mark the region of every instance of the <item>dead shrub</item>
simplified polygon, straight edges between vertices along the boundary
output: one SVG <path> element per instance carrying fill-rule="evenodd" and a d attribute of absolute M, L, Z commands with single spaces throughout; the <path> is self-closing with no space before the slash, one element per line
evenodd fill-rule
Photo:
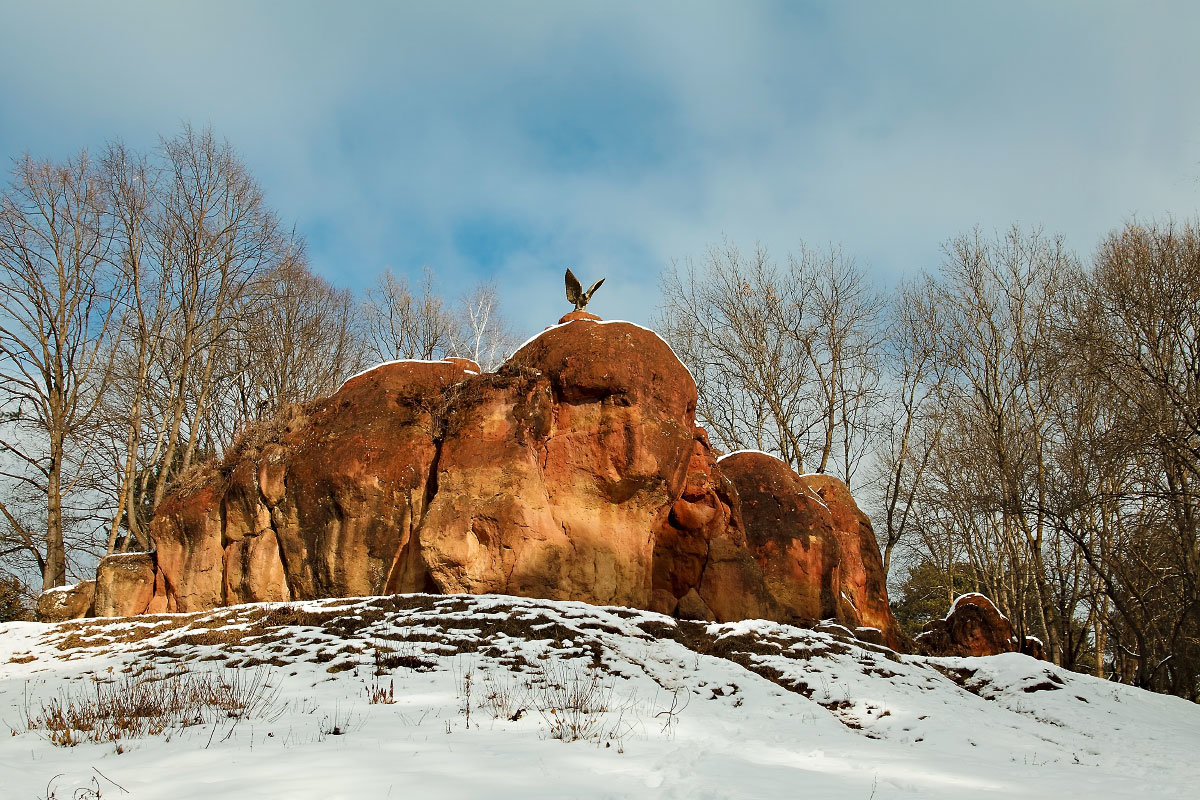
<path fill-rule="evenodd" d="M 632 722 L 626 718 L 634 711 L 633 698 L 621 700 L 616 697 L 614 684 L 597 669 L 549 661 L 542 664 L 540 679 L 534 685 L 535 706 L 547 726 L 549 738 L 570 742 L 584 740 L 599 743 L 608 740 L 621 741 L 632 728 Z"/>
<path fill-rule="evenodd" d="M 482 698 L 480 705 L 495 720 L 518 721 L 526 714 L 532 702 L 531 697 L 532 683 L 506 671 L 485 671 L 481 680 L 482 688 Z"/>
<path fill-rule="evenodd" d="M 240 463 L 244 461 L 252 463 L 257 462 L 265 445 L 281 443 L 286 435 L 300 429 L 308 420 L 308 414 L 313 404 L 301 404 L 289 403 L 280 409 L 276 415 L 264 420 L 249 422 L 236 433 L 232 443 L 221 461 L 220 470 L 227 475 Z"/>
<path fill-rule="evenodd" d="M 186 497 L 208 486 L 219 475 L 214 461 L 210 460 L 191 465 L 179 475 L 171 485 L 169 496 Z"/>
<path fill-rule="evenodd" d="M 370 682 L 366 684 L 366 696 L 370 704 L 395 704 L 394 685 L 394 680 L 390 679 L 385 687 L 381 679 L 376 673 L 371 676 Z"/>
<path fill-rule="evenodd" d="M 161 734 L 169 729 L 229 721 L 235 726 L 239 720 L 269 718 L 276 713 L 278 690 L 272 687 L 266 669 L 194 673 L 179 665 L 168 673 L 153 667 L 136 674 L 123 674 L 113 678 L 94 677 L 87 688 L 74 688 L 41 703 L 35 712 L 28 698 L 25 713 L 27 731 L 43 731 L 54 745 L 69 747 L 84 742 L 105 743 L 123 739 Z"/>

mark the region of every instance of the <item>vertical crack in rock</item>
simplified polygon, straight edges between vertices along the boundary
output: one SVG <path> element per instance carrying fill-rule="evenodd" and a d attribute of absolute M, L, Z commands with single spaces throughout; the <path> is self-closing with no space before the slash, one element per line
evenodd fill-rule
<path fill-rule="evenodd" d="M 270 454 L 265 453 L 260 456 L 259 468 L 255 473 L 255 485 L 258 491 L 258 499 L 267 512 L 268 529 L 273 535 L 275 539 L 275 552 L 281 566 L 283 586 L 288 600 L 296 599 L 291 583 L 290 572 L 287 553 L 283 545 L 283 533 L 280 529 L 278 519 L 281 515 L 277 513 L 278 503 L 273 503 L 262 486 L 262 462 L 273 457 L 274 451 Z M 286 496 L 289 477 L 286 467 L 280 479 L 283 487 L 283 495 Z"/>

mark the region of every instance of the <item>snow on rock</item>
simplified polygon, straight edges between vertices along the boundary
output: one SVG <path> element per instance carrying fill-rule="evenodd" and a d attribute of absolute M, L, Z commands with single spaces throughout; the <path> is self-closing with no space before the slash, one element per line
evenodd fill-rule
<path fill-rule="evenodd" d="M 525 347 L 552 331 L 562 328 L 575 322 L 585 321 L 600 325 L 621 325 L 630 326 L 650 333 L 661 342 L 692 379 L 695 384 L 694 376 L 689 368 L 670 346 L 656 331 L 644 326 L 624 320 L 617 320 L 585 319 L 581 318 L 571 320 L 546 327 L 543 331 L 536 333 L 530 337 L 517 348 L 514 353 L 520 352 Z"/>
<path fill-rule="evenodd" d="M 1012 624 L 996 607 L 990 599 L 980 593 L 968 593 L 957 597 L 945 619 L 931 620 L 914 640 L 920 653 L 932 656 L 986 656 L 1016 651 L 1042 658 L 1045 650 L 1030 641 L 1027 650 L 1016 636 Z"/>
<path fill-rule="evenodd" d="M 704 625 L 628 609 L 500 596 L 400 596 L 231 607 L 193 614 L 63 623 L 0 624 L 0 708 L 14 735 L 0 738 L 0 767 L 6 797 L 69 797 L 94 786 L 107 796 L 178 800 L 237 798 L 562 798 L 662 797 L 1093 798 L 1194 796 L 1194 748 L 1200 737 L 1200 708 L 1191 703 L 1067 672 L 1014 652 L 982 659 L 907 656 L 841 636 L 756 620 Z M 173 674 L 261 680 L 263 709 L 242 719 L 211 712 L 153 735 L 60 747 L 25 722 L 58 697 L 86 700 L 111 685 Z M 563 742 L 558 685 L 603 699 L 572 717 L 583 738 Z M 393 701 L 369 703 L 371 692 Z"/>
<path fill-rule="evenodd" d="M 56 622 L 83 617 L 91 613 L 96 593 L 96 580 L 87 580 L 73 585 L 50 588 L 44 591 L 37 600 L 37 614 L 39 619 Z"/>
<path fill-rule="evenodd" d="M 742 449 L 726 453 L 716 459 L 718 463 L 730 457 L 748 453 L 761 455 L 769 457 L 786 464 L 779 456 L 768 452 L 754 449 Z"/>
<path fill-rule="evenodd" d="M 991 600 L 981 593 L 969 592 L 958 596 L 951 604 L 949 613 L 952 614 L 957 610 L 961 603 L 968 602 L 966 603 L 977 604 L 984 603 L 995 608 Z M 1008 618 L 996 608 L 996 613 L 1002 618 L 1006 619 Z"/>
<path fill-rule="evenodd" d="M 461 363 L 469 360 L 456 358 L 445 358 L 428 360 L 418 359 L 399 359 L 380 362 L 366 368 L 351 376 L 344 381 L 333 394 L 335 394 L 343 389 L 352 381 L 380 369 L 395 365 L 408 364 L 432 364 L 436 365 L 455 364 L 462 367 L 465 374 L 480 374 L 478 369 L 472 370 Z"/>

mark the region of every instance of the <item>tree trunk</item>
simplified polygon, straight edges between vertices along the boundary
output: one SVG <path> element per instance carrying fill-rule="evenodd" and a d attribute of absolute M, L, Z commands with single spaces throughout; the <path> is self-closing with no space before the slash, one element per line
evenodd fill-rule
<path fill-rule="evenodd" d="M 47 511 L 46 552 L 42 591 L 66 584 L 66 557 L 63 530 L 61 485 L 61 468 L 63 456 L 63 448 L 61 442 L 52 442 L 47 488 Z"/>

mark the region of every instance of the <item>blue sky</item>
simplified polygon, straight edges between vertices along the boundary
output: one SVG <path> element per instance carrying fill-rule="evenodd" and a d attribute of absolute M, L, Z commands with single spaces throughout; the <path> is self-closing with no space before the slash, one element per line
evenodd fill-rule
<path fill-rule="evenodd" d="M 1041 224 L 1086 257 L 1102 234 L 1132 217 L 1194 217 L 1200 207 L 1199 3 L 1189 2 L 521 3 L 229 2 L 65 3 L 0 1 L 0 156 L 62 156 L 116 137 L 145 148 L 187 120 L 232 141 L 263 185 L 273 206 L 308 239 L 313 268 L 339 285 L 363 289 L 386 267 L 414 277 L 429 264 L 449 296 L 483 278 L 501 281 L 506 313 L 523 333 L 535 331 L 563 313 L 562 269 L 570 264 L 585 282 L 608 276 L 590 308 L 605 317 L 649 322 L 657 302 L 657 275 L 670 261 L 697 257 L 724 237 L 750 248 L 757 240 L 779 255 L 800 245 L 839 244 L 885 286 L 938 263 L 941 242 L 976 225 Z"/>

